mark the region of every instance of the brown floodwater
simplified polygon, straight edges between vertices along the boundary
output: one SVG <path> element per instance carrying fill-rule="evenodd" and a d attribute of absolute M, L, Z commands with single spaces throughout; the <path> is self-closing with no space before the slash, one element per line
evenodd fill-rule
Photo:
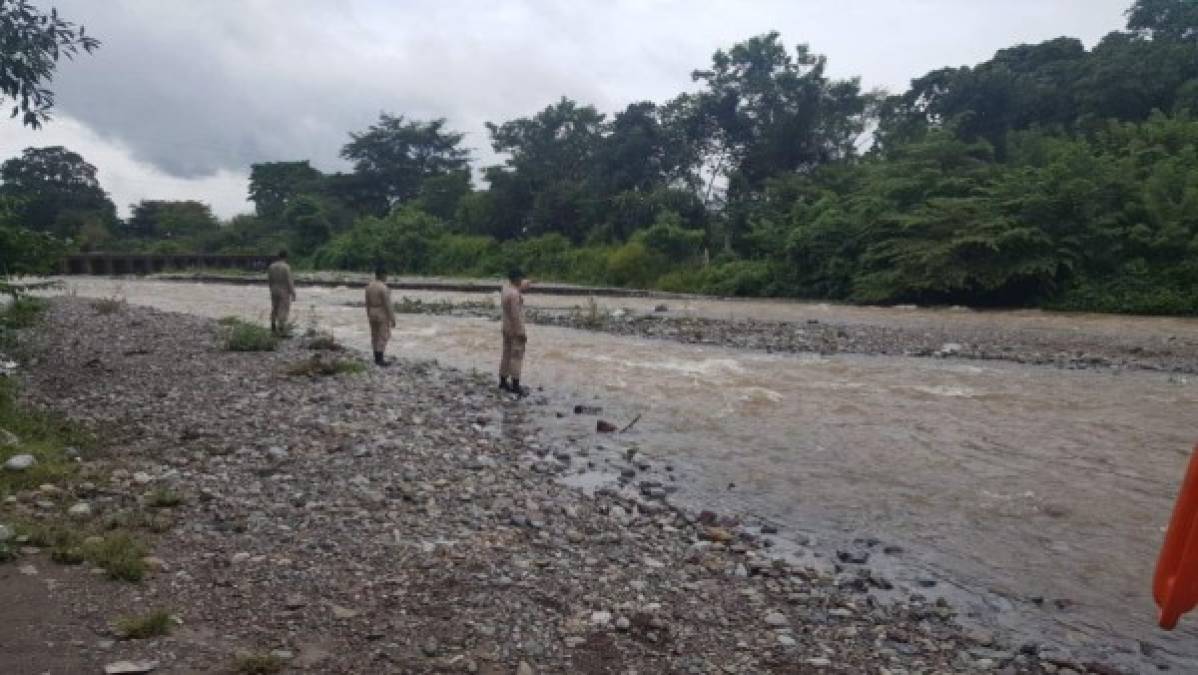
<path fill-rule="evenodd" d="M 1142 671 L 1164 662 L 1186 671 L 1198 667 L 1198 616 L 1190 617 L 1172 634 L 1156 629 L 1150 586 L 1155 558 L 1191 448 L 1198 439 L 1198 378 L 1143 371 L 1071 370 L 1002 362 L 852 355 L 778 355 L 531 325 L 525 382 L 545 387 L 553 406 L 597 402 L 618 422 L 643 415 L 631 436 L 648 457 L 677 465 L 692 498 L 777 522 L 784 537 L 803 534 L 821 551 L 869 536 L 906 550 L 896 557 L 874 550 L 874 559 L 907 588 L 923 577 L 939 582 L 928 594 L 947 593 L 982 625 L 1083 655 L 1098 653 Z M 1198 340 L 1198 320 L 1016 312 L 859 308 L 806 303 L 688 299 L 667 300 L 671 313 L 712 317 L 857 322 L 909 327 L 988 326 L 1109 336 L 1175 336 Z M 68 292 L 91 297 L 123 295 L 132 303 L 214 317 L 234 315 L 263 321 L 270 309 L 263 287 L 67 277 Z M 390 353 L 490 373 L 498 364 L 498 326 L 489 320 L 401 314 Z M 302 288 L 292 311 L 301 328 L 313 320 L 351 346 L 368 349 L 367 333 L 359 288 Z M 545 417 L 544 425 L 559 439 L 582 437 L 594 419 Z M 650 312 L 659 299 L 599 299 L 599 304 Z M 479 297 L 452 293 L 394 291 L 395 297 L 478 301 Z M 577 304 L 581 299 L 528 295 L 529 305 L 556 307 Z"/>

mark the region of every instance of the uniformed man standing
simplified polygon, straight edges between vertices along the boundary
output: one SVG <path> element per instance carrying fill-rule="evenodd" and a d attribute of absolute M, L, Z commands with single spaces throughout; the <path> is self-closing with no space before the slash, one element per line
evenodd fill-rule
<path fill-rule="evenodd" d="M 502 355 L 499 376 L 499 388 L 523 396 L 527 394 L 527 390 L 521 386 L 520 382 L 524 353 L 527 340 L 523 318 L 523 300 L 522 293 L 529 288 L 530 283 L 519 269 L 513 269 L 508 276 L 508 281 L 501 290 L 502 324 Z"/>
<path fill-rule="evenodd" d="M 267 272 L 268 282 L 271 298 L 271 331 L 277 335 L 282 335 L 287 331 L 290 305 L 296 298 L 296 293 L 290 267 L 286 261 L 288 255 L 286 250 L 281 250 L 278 254 L 278 259 L 269 266 Z"/>
<path fill-rule="evenodd" d="M 386 271 L 380 266 L 376 268 L 375 279 L 368 284 L 365 290 L 365 299 L 367 315 L 371 332 L 372 347 L 376 364 L 381 367 L 389 365 L 384 358 L 384 353 L 391 334 L 391 329 L 396 326 L 396 322 L 389 289 L 385 282 L 386 278 Z"/>

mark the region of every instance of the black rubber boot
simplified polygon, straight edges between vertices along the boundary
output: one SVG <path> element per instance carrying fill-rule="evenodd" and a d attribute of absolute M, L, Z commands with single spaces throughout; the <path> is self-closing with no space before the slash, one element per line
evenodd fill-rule
<path fill-rule="evenodd" d="M 511 391 L 511 387 L 506 376 L 501 375 L 499 378 L 499 389 L 506 391 Z"/>
<path fill-rule="evenodd" d="M 381 367 L 384 367 L 388 365 L 385 361 L 383 352 L 375 351 L 374 354 L 374 358 L 375 364 Z"/>
<path fill-rule="evenodd" d="M 528 395 L 529 391 L 527 388 L 521 386 L 519 378 L 513 378 L 511 382 L 511 386 L 509 390 L 514 393 L 519 397 L 522 398 Z"/>

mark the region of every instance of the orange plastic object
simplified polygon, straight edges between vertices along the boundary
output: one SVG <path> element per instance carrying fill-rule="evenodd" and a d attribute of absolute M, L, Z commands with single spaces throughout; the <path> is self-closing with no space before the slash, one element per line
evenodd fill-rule
<path fill-rule="evenodd" d="M 1198 446 L 1196 446 L 1190 460 L 1185 478 L 1170 521 L 1155 572 L 1153 588 L 1155 601 L 1160 609 L 1158 623 L 1162 628 L 1171 629 L 1175 627 L 1180 616 L 1198 606 Z"/>

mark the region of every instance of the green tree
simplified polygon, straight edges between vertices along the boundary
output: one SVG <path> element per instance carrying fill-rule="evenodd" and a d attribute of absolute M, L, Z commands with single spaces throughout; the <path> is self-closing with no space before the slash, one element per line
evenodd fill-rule
<path fill-rule="evenodd" d="M 115 207 L 97 180 L 95 167 L 87 162 L 79 155 L 60 146 L 40 148 L 26 148 L 20 157 L 7 160 L 0 167 L 0 196 L 13 200 L 14 219 L 19 226 L 64 237 L 73 237 L 85 223 L 93 221 L 110 230 L 116 223 Z"/>
<path fill-rule="evenodd" d="M 167 239 L 178 240 L 210 234 L 219 227 L 219 222 L 212 213 L 209 205 L 198 201 L 143 200 L 131 206 L 131 214 L 125 225 L 125 230 L 130 236 L 146 239 Z"/>
<path fill-rule="evenodd" d="M 261 218 L 274 219 L 281 218 L 284 212 L 293 200 L 300 195 L 318 193 L 322 188 L 321 182 L 324 177 L 320 171 L 310 166 L 308 160 L 301 161 L 256 163 L 251 166 L 249 189 L 249 198 L 255 205 L 256 214 Z"/>
<path fill-rule="evenodd" d="M 99 41 L 85 34 L 85 28 L 60 18 L 55 8 L 46 13 L 25 0 L 0 0 L 0 104 L 4 104 L 6 99 L 13 99 L 11 117 L 21 116 L 23 124 L 36 128 L 49 119 L 50 111 L 54 104 L 54 93 L 45 86 L 52 78 L 61 57 L 72 58 L 82 51 L 89 53 L 100 45 Z"/>
<path fill-rule="evenodd" d="M 826 57 L 812 53 L 807 45 L 797 46 L 793 58 L 783 45 L 778 33 L 772 32 L 738 44 L 728 51 L 717 50 L 710 69 L 694 71 L 691 78 L 707 87 L 694 97 L 694 113 L 709 136 L 707 164 L 711 183 L 725 180 L 727 208 L 725 246 L 729 249 L 745 227 L 749 203 L 760 193 L 768 179 L 785 172 L 808 171 L 827 163 L 854 156 L 856 143 L 865 128 L 866 97 L 861 94 L 858 79 L 832 80 L 826 76 Z"/>
<path fill-rule="evenodd" d="M 469 152 L 460 146 L 464 134 L 447 130 L 445 118 L 422 122 L 382 113 L 377 123 L 360 133 L 351 133 L 351 142 L 342 147 L 341 156 L 354 163 L 354 172 L 369 185 L 371 190 L 392 206 L 410 201 L 419 195 L 422 183 L 428 179 L 467 170 Z"/>

